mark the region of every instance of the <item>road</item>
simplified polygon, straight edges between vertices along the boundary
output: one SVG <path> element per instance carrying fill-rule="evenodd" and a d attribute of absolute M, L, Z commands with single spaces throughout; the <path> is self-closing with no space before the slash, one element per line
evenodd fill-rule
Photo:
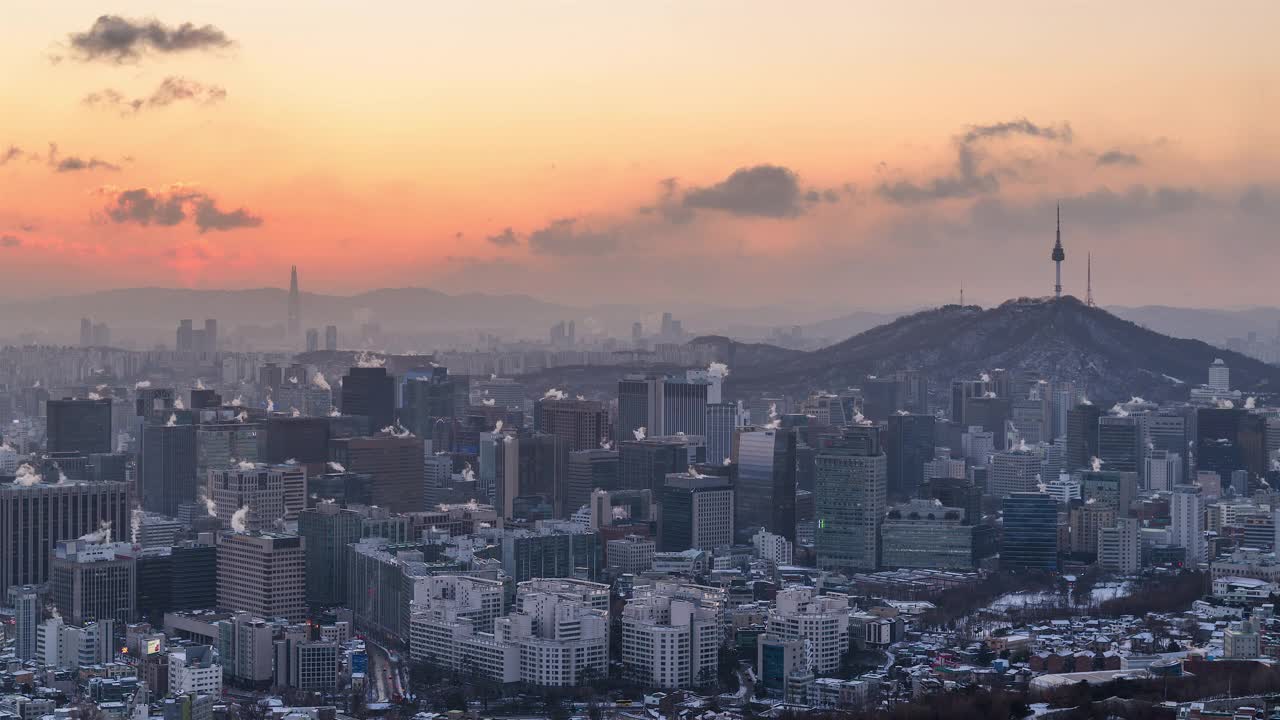
<path fill-rule="evenodd" d="M 387 650 L 377 643 L 366 638 L 365 642 L 369 659 L 368 690 L 368 702 L 392 703 L 398 697 L 404 697 L 404 686 L 399 663 L 388 654 Z"/>

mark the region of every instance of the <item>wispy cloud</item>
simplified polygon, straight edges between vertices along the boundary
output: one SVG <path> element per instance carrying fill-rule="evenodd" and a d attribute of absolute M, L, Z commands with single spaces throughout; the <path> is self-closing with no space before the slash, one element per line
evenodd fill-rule
<path fill-rule="evenodd" d="M 1073 141 L 1073 132 L 1069 124 L 1058 126 L 1039 125 L 1021 117 L 1017 120 L 984 125 L 973 125 L 954 139 L 956 158 L 954 167 L 950 173 L 921 182 L 904 180 L 883 183 L 876 189 L 880 196 L 892 203 L 902 205 L 913 205 L 948 199 L 966 198 L 993 193 L 999 189 L 1002 175 L 1008 175 L 1011 171 L 1007 168 L 985 166 L 982 146 L 989 141 L 1018 137 L 1036 139 L 1054 143 L 1069 144 Z"/>
<path fill-rule="evenodd" d="M 136 114 L 145 109 L 163 108 L 180 101 L 186 101 L 199 105 L 210 105 L 218 103 L 225 99 L 227 94 L 224 88 L 214 85 L 207 85 L 179 76 L 170 76 L 165 78 L 155 90 L 145 97 L 128 98 L 120 91 L 110 88 L 91 93 L 83 98 L 82 103 L 91 107 L 116 110 L 125 116 Z"/>

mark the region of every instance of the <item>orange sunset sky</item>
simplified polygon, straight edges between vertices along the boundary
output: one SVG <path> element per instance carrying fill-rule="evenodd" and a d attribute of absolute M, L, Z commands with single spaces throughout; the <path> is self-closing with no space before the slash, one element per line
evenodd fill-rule
<path fill-rule="evenodd" d="M 522 292 L 561 302 L 707 302 L 744 306 L 786 301 L 826 308 L 903 308 L 953 301 L 961 283 L 978 303 L 1051 292 L 1054 204 L 1062 204 L 1066 290 L 1083 295 L 1085 253 L 1094 253 L 1095 292 L 1103 304 L 1275 305 L 1280 216 L 1280 2 L 1119 2 L 128 2 L 6 2 L 0 19 L 0 299 L 136 286 L 235 288 L 285 284 L 295 262 L 306 290 L 345 293 L 390 286 L 427 286 L 447 291 Z"/>

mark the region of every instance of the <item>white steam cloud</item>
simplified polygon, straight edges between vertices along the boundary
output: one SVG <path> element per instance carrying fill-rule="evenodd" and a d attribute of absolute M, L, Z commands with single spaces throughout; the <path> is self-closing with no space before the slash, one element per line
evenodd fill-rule
<path fill-rule="evenodd" d="M 249 509 L 249 505 L 245 505 L 240 508 L 231 516 L 230 523 L 231 529 L 237 533 L 247 533 L 247 520 Z"/>
<path fill-rule="evenodd" d="M 331 387 L 324 375 L 318 371 L 311 377 L 311 384 L 316 387 L 323 390 L 331 390 Z"/>

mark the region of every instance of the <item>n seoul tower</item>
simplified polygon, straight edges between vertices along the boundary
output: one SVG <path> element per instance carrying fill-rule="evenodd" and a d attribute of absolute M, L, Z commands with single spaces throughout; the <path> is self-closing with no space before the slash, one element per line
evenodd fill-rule
<path fill-rule="evenodd" d="M 1060 206 L 1057 207 L 1057 218 L 1056 241 L 1051 257 L 1055 264 L 1055 284 L 1054 289 L 1055 295 L 1055 299 L 1060 299 L 1062 291 L 1061 276 L 1061 264 L 1065 258 L 1065 254 L 1061 240 L 1060 211 Z"/>

